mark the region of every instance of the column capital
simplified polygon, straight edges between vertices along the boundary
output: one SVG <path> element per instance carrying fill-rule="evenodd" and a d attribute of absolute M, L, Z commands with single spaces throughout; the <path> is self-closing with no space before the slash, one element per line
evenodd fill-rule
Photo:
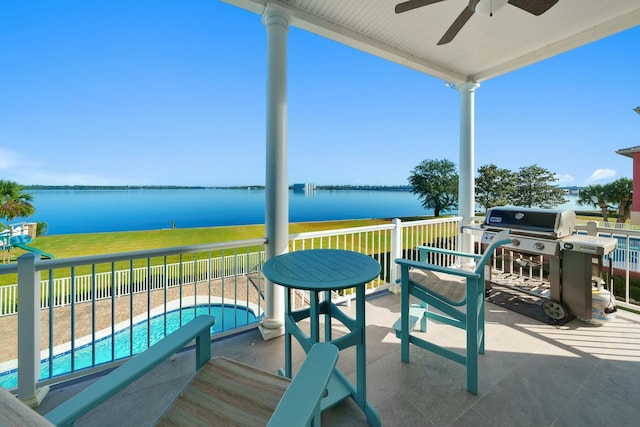
<path fill-rule="evenodd" d="M 456 90 L 457 89 L 459 93 L 468 92 L 474 92 L 480 85 L 478 82 L 474 81 L 468 81 L 456 86 Z"/>
<path fill-rule="evenodd" d="M 291 14 L 286 10 L 271 3 L 268 2 L 262 15 L 262 22 L 265 26 L 276 25 L 281 25 L 287 29 L 289 25 L 291 20 Z"/>

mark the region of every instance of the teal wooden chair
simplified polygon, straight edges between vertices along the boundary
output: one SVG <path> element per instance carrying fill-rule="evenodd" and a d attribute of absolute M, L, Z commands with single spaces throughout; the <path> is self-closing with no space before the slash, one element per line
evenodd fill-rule
<path fill-rule="evenodd" d="M 199 316 L 176 331 L 89 386 L 42 417 L 5 391 L 0 388 L 0 426 L 73 426 L 75 421 L 164 361 L 195 338 L 196 342 L 196 373 L 181 393 L 154 425 L 161 426 L 256 426 L 287 427 L 293 424 L 303 426 L 319 426 L 321 419 L 321 403 L 338 359 L 338 348 L 329 343 L 318 343 L 313 346 L 293 380 L 223 357 L 211 357 L 210 328 L 216 320 L 211 316 Z M 104 420 L 106 426 L 110 420 Z"/>
<path fill-rule="evenodd" d="M 511 242 L 507 230 L 496 235 L 482 256 L 478 255 L 423 246 L 419 248 L 421 262 L 404 259 L 395 259 L 401 268 L 401 317 L 395 324 L 396 335 L 401 341 L 401 358 L 403 362 L 409 362 L 409 351 L 412 344 L 440 355 L 466 366 L 467 389 L 476 395 L 478 391 L 478 353 L 484 353 L 485 289 L 485 267 L 497 247 Z M 462 353 L 433 343 L 424 338 L 413 333 L 414 329 L 419 322 L 419 332 L 427 332 L 427 319 L 432 319 L 461 329 L 466 330 L 466 351 Z M 426 263 L 421 260 L 428 260 L 429 253 L 475 259 L 476 263 L 474 269 L 470 271 L 462 268 L 452 268 Z M 410 304 L 411 295 L 419 300 L 419 304 Z M 431 307 L 439 310 L 432 312 Z"/>

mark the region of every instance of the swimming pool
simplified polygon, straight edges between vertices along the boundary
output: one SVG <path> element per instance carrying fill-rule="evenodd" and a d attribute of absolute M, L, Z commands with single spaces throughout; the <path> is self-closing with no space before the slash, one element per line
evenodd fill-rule
<path fill-rule="evenodd" d="M 213 304 L 186 307 L 155 316 L 150 319 L 150 330 L 146 320 L 133 325 L 133 337 L 131 337 L 131 328 L 126 328 L 116 332 L 112 340 L 111 334 L 96 341 L 94 346 L 89 344 L 76 348 L 73 357 L 75 371 L 94 366 L 92 361 L 95 347 L 95 366 L 128 357 L 132 354 L 136 354 L 148 348 L 148 338 L 152 346 L 165 336 L 165 316 L 166 318 L 166 333 L 168 334 L 176 330 L 183 324 L 193 320 L 196 316 L 210 314 L 216 317 L 216 323 L 211 329 L 212 334 L 218 333 L 255 323 L 258 319 L 252 310 L 241 306 Z M 72 371 L 71 360 L 71 350 L 53 356 L 52 375 L 49 374 L 50 364 L 48 358 L 41 361 L 41 379 L 69 373 Z M 0 373 L 0 386 L 8 389 L 17 387 L 17 368 L 9 371 Z M 133 342 L 133 353 L 129 351 Z"/>

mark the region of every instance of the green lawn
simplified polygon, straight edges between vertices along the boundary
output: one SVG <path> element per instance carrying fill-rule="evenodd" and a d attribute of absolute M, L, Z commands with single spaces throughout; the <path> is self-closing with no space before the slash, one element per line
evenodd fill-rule
<path fill-rule="evenodd" d="M 116 232 L 43 236 L 36 238 L 29 245 L 54 255 L 57 259 L 84 256 L 183 246 L 214 243 L 265 237 L 265 225 L 258 225 L 156 230 L 125 232 Z M 360 220 L 332 221 L 301 223 L 291 223 L 289 229 L 289 233 L 296 233 L 366 226 L 380 224 L 388 224 L 391 220 L 377 219 L 364 219 Z M 17 282 L 15 275 L 0 275 L 0 286 Z M 10 251 L 11 262 L 15 262 L 25 251 L 15 248 Z M 90 272 L 90 266 L 77 268 L 76 274 L 86 274 Z M 129 264 L 125 262 L 116 263 L 117 269 L 129 269 Z M 110 265 L 98 265 L 97 272 L 110 270 Z M 146 260 L 137 260 L 133 266 L 140 266 L 145 265 Z M 168 257 L 167 262 L 177 262 L 178 256 Z M 42 279 L 46 279 L 48 272 L 42 272 Z"/>
<path fill-rule="evenodd" d="M 213 243 L 247 239 L 265 237 L 265 229 L 264 224 L 256 225 L 200 228 L 192 228 L 139 231 L 57 235 L 38 237 L 28 245 L 53 254 L 57 258 L 63 258 L 143 250 L 149 249 Z M 361 220 L 331 221 L 300 223 L 291 223 L 289 229 L 289 233 L 295 233 L 355 227 L 389 223 L 389 220 L 379 219 L 363 219 Z M 25 252 L 14 247 L 11 252 L 12 262 Z"/>
<path fill-rule="evenodd" d="M 61 258 L 123 252 L 190 245 L 214 243 L 265 237 L 264 224 L 256 225 L 198 228 L 171 229 L 125 232 L 116 232 L 43 236 L 36 238 L 30 245 Z M 356 227 L 390 223 L 390 219 L 362 219 L 357 220 L 311 222 L 290 224 L 289 233 L 295 233 Z M 11 260 L 14 260 L 25 252 L 14 248 L 11 252 Z M 595 218 L 580 218 L 584 219 L 599 219 Z"/>

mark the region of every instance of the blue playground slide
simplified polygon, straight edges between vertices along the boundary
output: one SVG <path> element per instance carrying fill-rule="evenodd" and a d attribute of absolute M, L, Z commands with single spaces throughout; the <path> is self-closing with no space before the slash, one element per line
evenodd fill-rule
<path fill-rule="evenodd" d="M 29 235 L 19 235 L 17 236 L 12 236 L 10 239 L 10 246 L 16 247 L 21 249 L 27 251 L 40 254 L 41 258 L 52 259 L 56 257 L 51 254 L 34 247 L 28 246 L 27 243 L 31 243 L 32 239 Z"/>

